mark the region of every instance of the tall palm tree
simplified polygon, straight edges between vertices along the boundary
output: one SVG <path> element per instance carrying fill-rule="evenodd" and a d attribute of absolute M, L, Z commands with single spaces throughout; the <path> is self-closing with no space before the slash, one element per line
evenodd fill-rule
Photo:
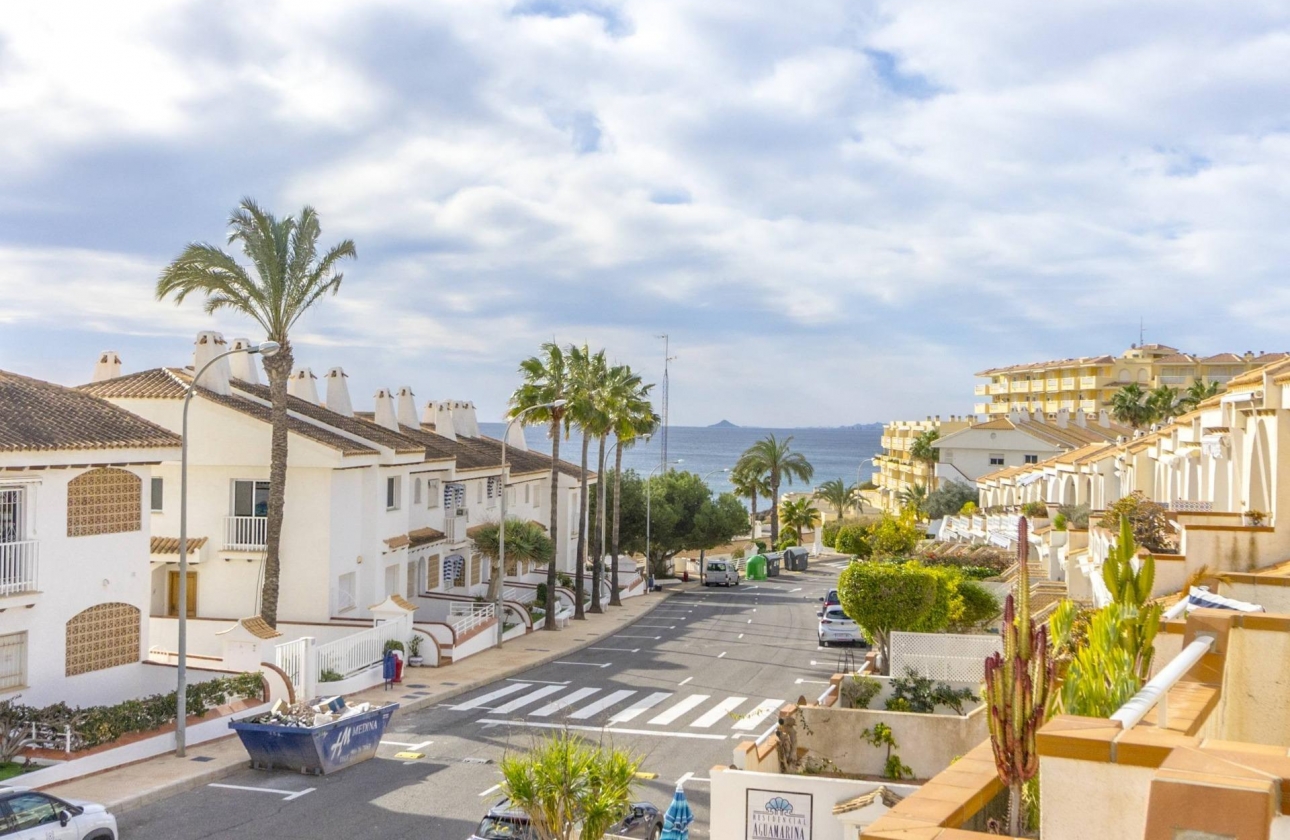
<path fill-rule="evenodd" d="M 1145 402 L 1151 413 L 1151 422 L 1162 422 L 1171 420 L 1185 410 L 1180 398 L 1178 389 L 1167 385 L 1160 385 L 1148 394 Z"/>
<path fill-rule="evenodd" d="M 785 528 L 794 532 L 798 545 L 803 544 L 803 529 L 818 527 L 821 519 L 820 511 L 813 506 L 809 497 L 795 500 L 786 500 L 781 506 L 781 516 Z"/>
<path fill-rule="evenodd" d="M 1191 385 L 1187 388 L 1179 400 L 1182 410 L 1189 411 L 1196 409 L 1201 403 L 1216 396 L 1225 390 L 1223 385 L 1215 381 L 1206 382 L 1200 379 L 1195 379 Z"/>
<path fill-rule="evenodd" d="M 609 400 L 607 391 L 615 369 L 608 366 L 603 351 L 598 354 L 592 382 L 591 408 L 585 433 L 594 435 L 598 441 L 596 519 L 595 527 L 587 539 L 590 545 L 589 555 L 592 559 L 592 593 L 590 611 L 594 613 L 602 613 L 601 586 L 603 575 L 603 564 L 606 518 L 605 513 L 606 491 L 604 475 L 606 455 L 607 437 L 612 430 L 612 419 L 609 413 Z"/>
<path fill-rule="evenodd" d="M 611 606 L 620 606 L 618 561 L 619 555 L 621 510 L 620 505 L 623 449 L 632 446 L 636 440 L 650 436 L 658 426 L 660 419 L 654 412 L 649 397 L 653 384 L 645 384 L 626 366 L 620 366 L 607 385 L 609 412 L 613 420 L 613 432 L 618 442 L 615 452 L 612 528 Z"/>
<path fill-rule="evenodd" d="M 923 464 L 927 470 L 927 481 L 928 487 L 934 489 L 936 481 L 935 466 L 939 459 L 939 451 L 935 445 L 939 438 L 939 430 L 932 429 L 923 432 L 915 438 L 910 447 L 910 457 L 914 460 Z"/>
<path fill-rule="evenodd" d="M 1111 416 L 1118 422 L 1126 424 L 1135 429 L 1139 429 L 1150 424 L 1152 419 L 1152 410 L 1147 404 L 1147 393 L 1141 386 L 1135 383 L 1131 383 L 1120 388 L 1111 398 L 1110 402 Z"/>
<path fill-rule="evenodd" d="M 543 343 L 539 355 L 524 360 L 519 367 L 524 380 L 510 397 L 511 417 L 535 406 L 548 406 L 559 400 L 568 400 L 572 386 L 569 361 L 564 351 L 554 342 Z M 554 545 L 558 547 L 559 456 L 561 435 L 568 404 L 553 408 L 541 407 L 524 414 L 524 424 L 547 424 L 552 442 L 550 478 L 550 494 L 549 535 Z M 558 563 L 553 561 L 547 568 L 547 579 L 544 630 L 556 630 L 555 610 Z"/>
<path fill-rule="evenodd" d="M 768 498 L 771 492 L 768 477 L 765 472 L 759 471 L 754 463 L 739 461 L 731 472 L 730 480 L 736 495 L 750 500 L 750 523 L 755 523 L 757 518 L 759 498 Z M 753 524 L 749 528 L 756 528 Z"/>
<path fill-rule="evenodd" d="M 568 356 L 571 388 L 565 421 L 566 435 L 574 425 L 579 428 L 582 441 L 580 469 L 580 499 L 578 524 L 575 577 L 575 620 L 585 620 L 583 601 L 585 589 L 585 569 L 587 558 L 587 518 L 588 490 L 587 486 L 589 447 L 593 431 L 599 421 L 596 393 L 607 365 L 603 350 L 593 354 L 585 343 L 582 347 L 570 346 Z"/>
<path fill-rule="evenodd" d="M 816 488 L 814 497 L 826 503 L 834 506 L 837 511 L 837 517 L 840 521 L 844 517 L 846 508 L 852 505 L 859 495 L 858 485 L 847 485 L 840 477 L 823 483 Z"/>
<path fill-rule="evenodd" d="M 913 509 L 917 516 L 921 518 L 926 514 L 930 495 L 925 484 L 916 483 L 899 491 L 897 498 L 903 506 Z"/>
<path fill-rule="evenodd" d="M 742 465 L 747 469 L 766 475 L 770 487 L 771 515 L 771 544 L 777 544 L 779 536 L 779 491 L 782 482 L 792 483 L 795 478 L 805 482 L 810 481 L 814 473 L 814 468 L 801 453 L 791 451 L 792 435 L 780 440 L 772 434 L 756 442 L 744 452 L 736 465 L 736 470 Z"/>
<path fill-rule="evenodd" d="M 288 445 L 287 383 L 294 364 L 290 332 L 303 315 L 324 296 L 337 293 L 344 275 L 337 269 L 341 260 L 358 256 L 354 242 L 346 238 L 319 256 L 320 223 L 315 209 L 306 205 L 297 216 L 276 217 L 245 197 L 229 219 L 228 244 L 237 243 L 253 269 L 249 272 L 231 254 L 207 243 L 191 243 L 162 272 L 155 287 L 158 300 L 173 296 L 177 304 L 194 292 L 205 298 L 204 307 L 208 315 L 227 308 L 252 318 L 264 331 L 267 339 L 278 343 L 281 350 L 263 361 L 269 382 L 271 398 L 270 490 L 268 499 L 265 543 L 266 547 L 260 614 L 269 625 L 276 627 L 280 585 L 280 545 L 285 497 Z"/>
<path fill-rule="evenodd" d="M 515 569 L 517 574 L 521 563 L 548 564 L 553 558 L 554 548 L 550 538 L 537 523 L 507 516 L 506 527 L 506 556 L 508 569 Z M 488 603 L 495 603 L 508 570 L 502 570 L 500 560 L 500 532 L 499 523 L 489 521 L 470 536 L 482 555 L 489 558 L 493 573 L 490 579 L 487 597 Z"/>

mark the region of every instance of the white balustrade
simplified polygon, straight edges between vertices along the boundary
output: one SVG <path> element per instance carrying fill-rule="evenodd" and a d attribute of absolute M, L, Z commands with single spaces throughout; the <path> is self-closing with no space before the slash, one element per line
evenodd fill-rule
<path fill-rule="evenodd" d="M 262 550 L 266 547 L 267 517 L 243 516 L 229 516 L 224 519 L 226 525 L 224 546 L 225 550 Z"/>
<path fill-rule="evenodd" d="M 468 633 L 477 627 L 487 622 L 495 616 L 495 609 L 492 603 L 454 603 L 450 606 L 449 623 L 453 628 L 455 635 L 460 636 Z"/>
<path fill-rule="evenodd" d="M 38 540 L 28 540 L 19 542 L 0 543 L 0 596 L 37 591 L 38 585 Z"/>
<path fill-rule="evenodd" d="M 275 665 L 287 675 L 296 691 L 299 699 L 306 699 L 303 695 L 310 675 L 308 669 L 308 639 L 302 638 L 293 641 L 279 644 L 275 647 Z"/>
<path fill-rule="evenodd" d="M 390 641 L 406 642 L 412 633 L 411 620 L 412 612 L 405 617 L 379 624 L 369 629 L 317 647 L 316 654 L 317 669 L 319 674 L 329 671 L 345 678 L 380 663 L 384 657 L 386 643 Z"/>

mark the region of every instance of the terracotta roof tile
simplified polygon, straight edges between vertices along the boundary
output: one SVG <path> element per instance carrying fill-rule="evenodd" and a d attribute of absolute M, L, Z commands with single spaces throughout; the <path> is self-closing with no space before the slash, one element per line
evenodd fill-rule
<path fill-rule="evenodd" d="M 411 547 L 415 548 L 437 542 L 446 539 L 446 533 L 432 528 L 426 527 L 409 531 L 408 536 Z"/>
<path fill-rule="evenodd" d="M 150 554 L 157 555 L 177 555 L 179 551 L 179 538 L 159 537 L 150 537 Z M 190 553 L 197 551 L 205 545 L 208 540 L 204 537 L 189 537 L 188 542 L 188 549 Z"/>
<path fill-rule="evenodd" d="M 0 370 L 0 451 L 35 451 L 172 448 L 180 446 L 180 438 L 169 431 L 86 392 Z"/>
<path fill-rule="evenodd" d="M 317 421 L 331 427 L 400 453 L 420 452 L 425 448 L 419 442 L 367 419 L 347 416 L 297 397 L 288 396 L 288 410 Z M 271 393 L 268 386 L 234 379 L 233 387 L 267 403 L 271 401 Z"/>
<path fill-rule="evenodd" d="M 414 611 L 418 608 L 402 596 L 398 594 L 393 594 L 390 599 L 406 610 Z"/>
<path fill-rule="evenodd" d="M 163 399 L 183 399 L 187 384 L 175 377 L 170 370 L 163 368 L 155 368 L 107 380 L 81 385 L 77 390 L 102 398 Z"/>
<path fill-rule="evenodd" d="M 271 626 L 261 616 L 255 616 L 241 619 L 238 623 L 254 636 L 263 639 L 272 639 L 283 635 Z"/>

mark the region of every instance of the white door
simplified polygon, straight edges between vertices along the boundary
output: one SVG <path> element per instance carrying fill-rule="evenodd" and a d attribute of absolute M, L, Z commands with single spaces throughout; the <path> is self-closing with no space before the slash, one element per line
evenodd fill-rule
<path fill-rule="evenodd" d="M 398 591 L 399 565 L 386 566 L 385 573 L 385 597 L 389 597 L 395 594 L 403 594 Z"/>

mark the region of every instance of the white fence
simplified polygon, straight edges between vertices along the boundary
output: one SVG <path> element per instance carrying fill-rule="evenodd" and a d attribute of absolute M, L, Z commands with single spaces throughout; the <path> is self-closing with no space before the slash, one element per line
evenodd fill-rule
<path fill-rule="evenodd" d="M 224 549 L 229 550 L 262 550 L 266 547 L 267 518 L 251 516 L 227 516 L 225 520 L 225 534 Z"/>
<path fill-rule="evenodd" d="M 275 647 L 275 663 L 288 677 L 295 688 L 301 693 L 307 693 L 310 687 L 307 683 L 307 677 L 311 676 L 309 669 L 310 638 L 301 638 L 296 640 L 280 644 Z"/>
<path fill-rule="evenodd" d="M 479 603 L 454 603 L 450 606 L 449 621 L 456 635 L 460 636 L 465 634 L 494 617 L 495 609 L 493 603 Z"/>
<path fill-rule="evenodd" d="M 1002 638 L 996 635 L 978 634 L 970 635 L 893 632 L 891 639 L 891 665 L 889 672 L 894 676 L 903 676 L 907 669 L 912 669 L 921 676 L 937 680 L 953 682 L 960 681 L 966 682 L 979 681 L 984 678 L 984 660 L 1002 649 Z"/>
<path fill-rule="evenodd" d="M 352 635 L 316 648 L 317 671 L 320 675 L 327 670 L 346 678 L 381 662 L 384 657 L 386 641 L 405 643 L 411 634 L 410 614 L 405 618 L 389 621 Z"/>
<path fill-rule="evenodd" d="M 38 582 L 38 540 L 28 540 L 19 542 L 0 543 L 0 595 L 10 595 L 18 593 L 37 590 Z"/>

